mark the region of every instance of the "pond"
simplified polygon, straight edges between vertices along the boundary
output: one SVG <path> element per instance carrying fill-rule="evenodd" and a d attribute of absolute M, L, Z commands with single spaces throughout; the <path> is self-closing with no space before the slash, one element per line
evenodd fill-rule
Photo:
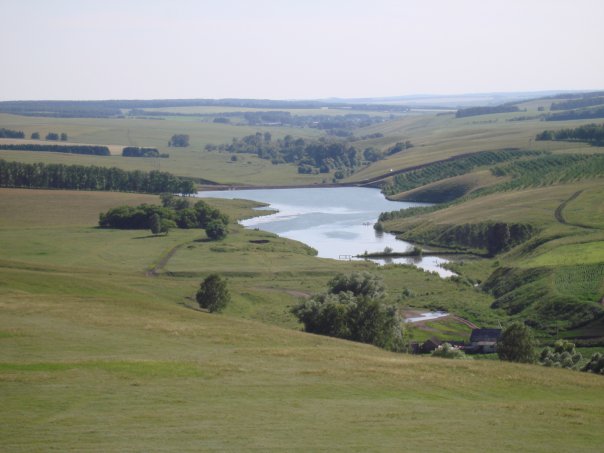
<path fill-rule="evenodd" d="M 203 198 L 249 199 L 269 204 L 268 209 L 278 210 L 275 214 L 257 217 L 240 222 L 247 228 L 256 228 L 275 233 L 281 236 L 302 242 L 316 249 L 319 257 L 338 259 L 350 259 L 365 252 L 372 253 L 383 251 L 387 247 L 396 252 L 409 252 L 413 247 L 410 243 L 396 239 L 394 235 L 387 233 L 378 233 L 372 228 L 381 212 L 426 205 L 421 203 L 395 202 L 387 200 L 378 189 L 351 187 L 341 188 L 309 188 L 209 191 L 199 192 L 197 196 Z M 455 274 L 440 266 L 448 260 L 438 257 L 412 257 L 372 260 L 381 264 L 398 263 L 411 264 L 428 271 L 436 272 L 444 278 Z"/>

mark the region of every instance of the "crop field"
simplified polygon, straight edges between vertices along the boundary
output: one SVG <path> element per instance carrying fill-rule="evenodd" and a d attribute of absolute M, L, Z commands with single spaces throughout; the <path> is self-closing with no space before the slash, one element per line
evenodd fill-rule
<path fill-rule="evenodd" d="M 321 291 L 334 272 L 376 267 L 363 263 L 338 262 L 313 258 L 304 246 L 269 236 L 269 249 L 259 252 L 250 241 L 266 234 L 232 226 L 231 236 L 221 243 L 201 242 L 203 231 L 173 231 L 167 236 L 154 238 L 144 231 L 115 231 L 93 228 L 99 211 L 113 205 L 152 202 L 158 197 L 131 194 L 1 189 L 2 209 L 0 279 L 0 402 L 0 434 L 4 449 L 12 451 L 59 450 L 192 450 L 269 450 L 361 449 L 435 451 L 448 444 L 450 451 L 470 451 L 478 444 L 491 451 L 530 450 L 600 451 L 604 436 L 599 428 L 604 421 L 603 380 L 595 375 L 488 361 L 451 361 L 389 353 L 370 346 L 301 333 L 284 310 L 303 293 Z M 381 271 L 394 298 L 403 286 L 412 288 L 416 296 L 404 304 L 448 303 L 456 284 L 405 266 L 388 266 Z M 235 265 L 241 248 L 257 258 L 227 274 L 235 302 L 222 316 L 194 310 L 193 295 L 202 274 Z M 156 278 L 145 274 L 171 247 L 182 245 Z M 233 216 L 247 216 L 252 203 L 217 200 Z M 457 303 L 474 296 L 476 307 L 489 306 L 486 297 L 466 286 Z M 443 419 L 474 420 L 452 429 Z M 456 330 L 456 326 L 430 324 L 436 330 Z M 280 261 L 283 267 L 271 269 L 263 264 Z M 360 423 L 363 429 L 349 429 Z M 30 210 L 39 215 L 26 217 Z"/>

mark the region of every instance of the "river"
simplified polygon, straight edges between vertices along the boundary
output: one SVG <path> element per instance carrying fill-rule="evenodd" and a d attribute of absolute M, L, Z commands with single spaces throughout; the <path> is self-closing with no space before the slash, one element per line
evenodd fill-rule
<path fill-rule="evenodd" d="M 381 252 L 387 247 L 396 252 L 404 252 L 412 250 L 412 245 L 408 242 L 397 240 L 394 235 L 387 233 L 378 233 L 372 228 L 381 212 L 390 211 L 416 206 L 426 206 L 421 203 L 399 202 L 388 201 L 378 189 L 351 187 L 336 188 L 270 189 L 211 191 L 198 192 L 197 196 L 203 198 L 249 199 L 269 204 L 268 208 L 279 211 L 273 215 L 255 217 L 241 222 L 244 227 L 257 228 L 278 234 L 283 237 L 300 241 L 316 249 L 320 258 L 347 259 L 366 252 L 370 253 Z M 440 266 L 448 260 L 431 256 L 373 260 L 381 264 L 394 263 L 411 264 L 428 271 L 436 272 L 444 278 L 455 274 Z"/>

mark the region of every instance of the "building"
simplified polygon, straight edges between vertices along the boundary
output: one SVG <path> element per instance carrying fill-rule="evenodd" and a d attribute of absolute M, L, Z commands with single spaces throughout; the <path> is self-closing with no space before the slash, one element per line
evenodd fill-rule
<path fill-rule="evenodd" d="M 501 335 L 501 329 L 497 328 L 481 328 L 472 330 L 470 341 L 470 345 L 465 348 L 465 351 L 469 353 L 492 353 L 496 352 L 497 343 Z"/>

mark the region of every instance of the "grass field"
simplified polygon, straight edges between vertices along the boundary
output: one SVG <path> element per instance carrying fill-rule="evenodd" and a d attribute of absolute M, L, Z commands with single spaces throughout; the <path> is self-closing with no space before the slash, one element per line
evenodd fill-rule
<path fill-rule="evenodd" d="M 604 421 L 603 382 L 602 377 L 562 370 L 487 361 L 451 361 L 390 353 L 369 346 L 301 333 L 284 310 L 302 293 L 321 291 L 333 272 L 367 268 L 367 263 L 343 263 L 311 257 L 304 246 L 270 236 L 269 249 L 260 251 L 249 240 L 267 234 L 233 227 L 230 237 L 222 243 L 197 242 L 203 231 L 173 231 L 166 237 L 152 238 L 144 231 L 113 231 L 94 228 L 98 212 L 112 205 L 151 202 L 158 197 L 129 194 L 1 189 L 0 200 L 2 210 L 0 280 L 0 436 L 4 451 L 71 450 L 113 451 L 180 450 L 311 450 L 442 451 L 443 445 L 450 451 L 599 451 L 604 437 L 599 428 Z M 489 305 L 479 292 L 405 266 L 388 266 L 381 271 L 394 298 L 403 286 L 414 289 L 413 306 L 457 298 L 458 304 L 473 298 L 477 308 Z M 196 311 L 192 298 L 201 276 L 217 269 L 227 276 L 235 301 L 223 316 Z M 171 248 L 183 244 L 156 278 L 145 274 Z M 218 201 L 233 216 L 249 216 L 251 203 Z M 436 330 L 459 330 L 457 326 L 429 323 Z"/>

